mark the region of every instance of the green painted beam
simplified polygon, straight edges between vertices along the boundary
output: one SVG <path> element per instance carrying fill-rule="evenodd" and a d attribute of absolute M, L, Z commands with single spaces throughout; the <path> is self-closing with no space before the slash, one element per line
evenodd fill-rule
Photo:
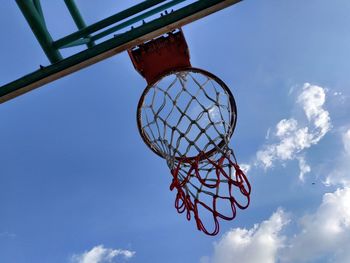
<path fill-rule="evenodd" d="M 0 104 L 34 89 L 60 78 L 88 66 L 126 50 L 158 36 L 185 25 L 241 1 L 242 0 L 212 0 L 208 1 L 200 0 L 182 8 L 140 26 L 86 50 L 58 62 L 54 64 L 36 71 L 10 83 L 0 87 Z"/>
<path fill-rule="evenodd" d="M 42 9 L 40 0 L 33 0 L 33 3 L 37 11 L 42 18 L 44 17 L 44 15 Z M 43 21 L 45 25 L 46 28 L 46 24 L 44 18 Z"/>
<path fill-rule="evenodd" d="M 128 18 L 136 14 L 154 6 L 161 3 L 167 0 L 146 0 L 146 1 L 124 10 L 118 13 L 100 21 L 84 28 L 76 32 L 62 38 L 54 42 L 55 47 L 59 48 L 71 43 L 72 42 L 81 38 L 84 38 L 90 34 L 94 33 L 111 25 L 118 22 Z"/>
<path fill-rule="evenodd" d="M 78 8 L 74 0 L 64 0 L 65 3 L 78 29 L 82 30 L 82 29 L 86 28 L 86 25 L 83 18 L 80 13 Z M 95 45 L 93 41 L 88 41 L 87 43 L 87 47 L 92 47 Z M 91 39 L 89 35 L 84 38 L 85 39 L 89 40 Z"/>
<path fill-rule="evenodd" d="M 149 17 L 153 15 L 158 14 L 169 8 L 173 7 L 173 6 L 182 2 L 184 2 L 187 0 L 173 0 L 172 2 L 166 3 L 139 15 L 136 16 L 104 31 L 91 37 L 92 40 L 97 40 L 101 38 L 109 35 L 117 31 L 128 27 Z"/>
<path fill-rule="evenodd" d="M 41 14 L 41 9 L 39 1 L 35 1 L 35 5 L 32 0 L 16 0 L 16 2 L 23 14 L 33 32 L 51 63 L 59 62 L 62 58 L 60 53 L 57 49 L 53 47 L 53 40 L 46 27 L 45 21 Z"/>
<path fill-rule="evenodd" d="M 83 38 L 85 39 L 80 39 L 75 41 L 71 43 L 66 45 L 67 46 L 62 47 L 62 49 L 65 48 L 75 47 L 77 46 L 86 45 L 90 43 L 91 43 L 91 39 L 89 38 Z"/>

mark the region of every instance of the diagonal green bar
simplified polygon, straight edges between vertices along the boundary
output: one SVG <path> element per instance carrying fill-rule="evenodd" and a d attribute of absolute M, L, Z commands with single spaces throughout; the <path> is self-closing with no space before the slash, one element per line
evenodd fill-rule
<path fill-rule="evenodd" d="M 137 22 L 141 21 L 146 18 L 159 13 L 173 6 L 182 2 L 184 2 L 187 0 L 173 0 L 172 2 L 166 3 L 162 5 L 135 17 L 128 20 L 122 23 L 112 27 L 102 32 L 91 37 L 92 40 L 97 40 L 121 29 L 125 28 L 134 24 Z"/>
<path fill-rule="evenodd" d="M 0 104 L 29 91 L 88 66 L 119 53 L 172 30 L 180 27 L 241 1 L 242 0 L 200 0 L 169 14 L 154 20 L 141 26 L 95 46 L 87 50 L 81 52 L 52 65 L 36 71 L 6 85 L 0 87 Z"/>
<path fill-rule="evenodd" d="M 78 8 L 74 0 L 64 0 L 65 3 L 76 25 L 80 30 L 86 28 L 86 25 L 83 18 L 80 13 Z M 94 46 L 94 42 L 92 41 L 88 41 L 87 43 L 87 47 L 91 47 Z M 85 38 L 87 38 L 87 40 L 91 39 L 89 35 Z"/>
<path fill-rule="evenodd" d="M 41 5 L 40 0 L 33 0 L 33 3 L 39 15 L 43 18 L 44 16 Z M 45 23 L 45 27 L 46 25 L 45 20 L 43 19 L 42 18 L 44 25 Z"/>
<path fill-rule="evenodd" d="M 23 14 L 28 23 L 41 46 L 51 63 L 54 63 L 61 60 L 62 57 L 58 50 L 53 47 L 53 41 L 48 31 L 47 31 L 44 19 L 40 14 L 32 0 L 16 0 L 16 2 Z M 40 4 L 37 0 L 35 4 Z M 40 9 L 40 6 L 37 7 Z"/>
<path fill-rule="evenodd" d="M 83 45 L 87 45 L 87 44 L 91 43 L 91 39 L 89 38 L 83 38 L 85 39 L 80 39 L 70 43 L 63 47 L 61 48 L 67 48 L 79 46 Z"/>
<path fill-rule="evenodd" d="M 62 47 L 78 39 L 87 37 L 88 35 L 105 28 L 124 19 L 126 19 L 136 14 L 154 6 L 158 4 L 167 1 L 165 0 L 146 0 L 146 1 L 124 10 L 118 13 L 100 21 L 69 35 L 58 40 L 54 42 L 54 46 L 58 48 Z"/>

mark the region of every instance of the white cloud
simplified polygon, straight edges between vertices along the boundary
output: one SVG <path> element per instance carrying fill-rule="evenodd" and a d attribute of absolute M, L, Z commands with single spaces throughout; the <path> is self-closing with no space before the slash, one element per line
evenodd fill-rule
<path fill-rule="evenodd" d="M 328 175 L 323 183 L 327 186 L 336 186 L 340 185 L 345 186 L 350 186 L 350 177 L 349 170 L 350 166 L 349 164 L 345 164 L 345 166 L 340 166 L 340 167 L 335 169 Z M 347 168 L 345 172 L 345 169 L 347 167 L 349 168 Z"/>
<path fill-rule="evenodd" d="M 246 174 L 250 171 L 251 167 L 251 165 L 245 163 L 241 163 L 240 166 L 241 170 Z"/>
<path fill-rule="evenodd" d="M 349 186 L 350 188 L 350 129 L 348 129 L 341 135 L 344 149 L 342 153 L 338 156 L 337 160 L 333 160 L 335 161 L 335 167 L 329 174 L 324 182 L 324 184 L 328 186 L 335 185 Z"/>
<path fill-rule="evenodd" d="M 281 234 L 281 230 L 289 222 L 283 210 L 279 209 L 268 219 L 260 224 L 256 224 L 251 230 L 239 228 L 233 229 L 226 233 L 220 241 L 215 244 L 215 248 L 214 255 L 211 262 L 216 263 L 230 263 L 235 262 L 254 263 L 258 263 L 262 262 L 267 263 L 272 263 L 276 261 L 277 251 L 284 245 L 284 238 Z M 200 262 L 210 262 L 209 257 L 203 257 Z"/>
<path fill-rule="evenodd" d="M 276 143 L 269 144 L 264 146 L 263 149 L 257 152 L 257 164 L 262 165 L 265 169 L 273 166 L 276 161 L 283 161 L 297 159 L 299 160 L 299 165 L 301 169 L 299 178 L 303 179 L 305 174 L 311 170 L 310 166 L 306 165 L 305 160 L 299 155 L 305 150 L 318 143 L 331 128 L 331 124 L 329 114 L 323 107 L 326 100 L 326 96 L 325 89 L 321 87 L 307 83 L 305 83 L 302 90 L 297 99 L 298 105 L 301 105 L 306 116 L 307 122 L 307 126 L 301 126 L 295 118 L 283 119 L 277 123 L 274 134 L 277 141 Z"/>
<path fill-rule="evenodd" d="M 214 246 L 214 253 L 212 257 L 203 257 L 200 263 L 226 263 L 239 262 L 258 263 L 262 262 L 273 263 L 281 262 L 286 263 L 326 262 L 339 263 L 350 263 L 350 134 L 350 128 L 342 130 L 341 136 L 343 149 L 341 153 L 329 157 L 336 168 L 329 175 L 326 181 L 329 185 L 342 186 L 335 191 L 324 195 L 318 208 L 293 222 L 299 224 L 287 230 L 288 236 L 282 235 L 282 231 L 288 220 L 282 210 L 278 210 L 268 220 L 256 225 L 251 229 L 238 228 L 228 231 Z M 304 120 L 293 117 L 279 121 L 271 132 L 272 136 L 268 136 L 269 140 L 276 139 L 273 143 L 267 144 L 257 155 L 258 164 L 265 168 L 269 168 L 279 162 L 290 160 L 297 160 L 300 170 L 299 177 L 302 182 L 306 174 L 312 171 L 305 158 L 306 150 L 319 142 L 328 132 L 331 128 L 329 113 L 323 108 L 326 101 L 326 93 L 324 88 L 306 83 L 297 98 L 297 105 L 301 106 L 305 115 Z"/>
<path fill-rule="evenodd" d="M 326 100 L 326 96 L 325 89 L 319 86 L 308 84 L 310 83 L 305 83 L 303 87 L 303 92 L 298 96 L 298 101 L 302 106 L 307 117 L 310 122 L 313 123 L 316 129 L 316 133 L 314 133 L 313 143 L 316 143 L 330 130 L 331 126 L 329 112 L 323 109 L 324 104 Z"/>
<path fill-rule="evenodd" d="M 271 128 L 269 128 L 266 133 L 265 139 L 268 140 L 270 137 Z"/>
<path fill-rule="evenodd" d="M 287 135 L 289 135 L 293 132 L 297 130 L 297 121 L 294 119 L 288 119 L 290 120 L 282 119 L 276 126 L 276 135 L 281 138 Z"/>
<path fill-rule="evenodd" d="M 300 221 L 302 230 L 289 241 L 289 246 L 283 252 L 282 258 L 284 262 L 310 262 L 322 258 L 329 258 L 328 262 L 332 261 L 337 263 L 344 262 L 350 262 L 346 260 L 350 257 L 349 251 L 350 245 L 350 188 L 337 189 L 334 193 L 326 193 L 321 204 L 315 213 L 303 217 Z"/>
<path fill-rule="evenodd" d="M 105 248 L 103 245 L 98 245 L 100 246 L 96 246 L 90 250 L 78 255 L 73 255 L 71 261 L 74 263 L 111 263 L 116 262 L 117 258 L 121 257 L 125 259 L 129 259 L 133 257 L 136 253 L 133 251 L 118 249 Z"/>
<path fill-rule="evenodd" d="M 299 174 L 299 178 L 303 183 L 305 179 L 305 174 L 310 172 L 311 171 L 311 167 L 306 163 L 305 158 L 301 156 L 302 157 L 298 157 L 299 164 L 299 168 L 300 172 Z"/>
<path fill-rule="evenodd" d="M 343 137 L 343 141 L 345 152 L 348 153 L 346 154 L 350 156 L 350 129 L 348 130 L 344 133 L 342 137 Z"/>
<path fill-rule="evenodd" d="M 230 263 L 234 262 L 257 263 L 278 263 L 276 262 L 294 263 L 319 262 L 320 258 L 323 262 L 342 263 L 346 263 L 350 262 L 350 188 L 346 187 L 338 189 L 334 192 L 324 194 L 321 204 L 315 212 L 306 215 L 297 220 L 299 227 L 294 234 L 292 233 L 288 236 L 282 235 L 282 231 L 289 221 L 283 209 L 279 209 L 267 220 L 255 225 L 252 229 L 235 228 L 224 234 L 221 240 L 214 244 L 214 255 L 211 257 L 201 257 L 200 263 Z"/>

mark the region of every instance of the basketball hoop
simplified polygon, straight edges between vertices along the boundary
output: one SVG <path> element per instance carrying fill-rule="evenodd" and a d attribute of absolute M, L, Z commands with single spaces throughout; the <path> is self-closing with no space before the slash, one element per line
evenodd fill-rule
<path fill-rule="evenodd" d="M 216 235 L 219 231 L 218 217 L 229 221 L 236 217 L 236 208 L 245 209 L 249 206 L 251 188 L 246 176 L 237 163 L 233 150 L 228 145 L 235 128 L 237 116 L 236 104 L 233 95 L 224 82 L 211 73 L 191 66 L 187 44 L 181 29 L 141 45 L 128 52 L 136 69 L 146 80 L 148 84 L 139 101 L 137 113 L 137 122 L 141 137 L 151 150 L 161 157 L 165 159 L 173 177 L 170 190 L 176 190 L 175 207 L 179 213 L 185 213 L 188 220 L 193 216 L 199 230 L 209 235 Z M 208 220 L 204 213 L 208 213 L 214 224 L 210 231 L 203 220 Z"/>

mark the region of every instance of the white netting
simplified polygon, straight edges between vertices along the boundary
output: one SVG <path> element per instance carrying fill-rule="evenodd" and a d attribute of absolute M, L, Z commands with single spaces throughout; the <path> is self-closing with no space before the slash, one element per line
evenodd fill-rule
<path fill-rule="evenodd" d="M 192 71 L 181 71 L 166 76 L 154 85 L 148 88 L 147 92 L 139 109 L 139 121 L 142 135 L 145 137 L 147 144 L 163 158 L 169 159 L 169 157 L 180 158 L 197 156 L 199 153 L 204 152 L 216 151 L 218 147 L 221 148 L 228 143 L 233 131 L 236 119 L 236 108 L 228 89 L 222 88 L 224 84 L 213 78 L 200 72 Z"/>

